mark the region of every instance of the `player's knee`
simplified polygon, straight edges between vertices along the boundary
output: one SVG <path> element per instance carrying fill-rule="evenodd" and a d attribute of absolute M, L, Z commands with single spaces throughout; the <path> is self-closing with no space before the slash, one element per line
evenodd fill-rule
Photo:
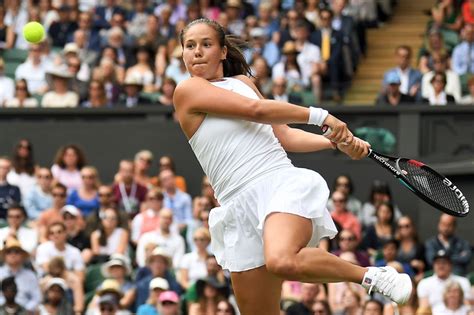
<path fill-rule="evenodd" d="M 291 279 L 297 274 L 297 270 L 296 259 L 290 255 L 280 255 L 275 254 L 269 255 L 266 259 L 266 266 L 268 271 L 280 277 L 283 277 L 287 279 Z"/>

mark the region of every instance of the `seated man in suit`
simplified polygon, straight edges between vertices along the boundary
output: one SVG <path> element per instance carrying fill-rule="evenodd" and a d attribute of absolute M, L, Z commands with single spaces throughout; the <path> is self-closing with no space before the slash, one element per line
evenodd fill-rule
<path fill-rule="evenodd" d="M 332 23 L 333 13 L 330 9 L 324 8 L 319 11 L 320 21 L 320 28 L 312 33 L 310 39 L 311 42 L 320 48 L 322 61 L 324 64 L 323 81 L 330 83 L 330 86 L 333 100 L 337 102 L 341 101 L 343 65 L 341 64 L 342 56 L 343 38 L 342 33 L 332 28 Z"/>
<path fill-rule="evenodd" d="M 384 90 L 388 84 L 388 79 L 391 73 L 395 72 L 399 75 L 401 83 L 400 88 L 400 92 L 403 94 L 409 95 L 416 98 L 417 100 L 421 100 L 421 84 L 422 74 L 418 70 L 411 68 L 411 64 L 412 50 L 410 46 L 402 45 L 397 47 L 395 51 L 396 61 L 397 67 L 391 69 L 385 72 L 384 77 L 382 90 Z"/>
<path fill-rule="evenodd" d="M 122 107 L 129 107 L 127 108 L 135 107 L 141 105 L 151 105 L 150 100 L 140 95 L 143 88 L 143 84 L 134 78 L 132 77 L 126 77 L 124 84 L 124 88 L 125 94 L 120 96 L 119 100 L 118 105 Z"/>

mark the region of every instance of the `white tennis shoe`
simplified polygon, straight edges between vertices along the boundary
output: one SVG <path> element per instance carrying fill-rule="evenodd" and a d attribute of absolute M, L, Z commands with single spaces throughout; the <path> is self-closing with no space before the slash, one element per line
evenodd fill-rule
<path fill-rule="evenodd" d="M 369 294 L 373 291 L 380 293 L 390 298 L 390 299 L 398 304 L 403 304 L 407 302 L 410 297 L 412 290 L 412 282 L 408 274 L 398 273 L 393 267 L 387 266 L 385 267 L 369 267 L 363 279 L 362 286 L 367 289 Z"/>

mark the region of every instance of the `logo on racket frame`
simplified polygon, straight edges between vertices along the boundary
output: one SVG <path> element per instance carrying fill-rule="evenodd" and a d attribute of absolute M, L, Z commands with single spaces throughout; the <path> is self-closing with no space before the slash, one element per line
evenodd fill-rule
<path fill-rule="evenodd" d="M 389 163 L 388 163 L 386 159 L 376 154 L 372 151 L 371 152 L 371 153 L 376 159 L 382 163 L 392 171 L 398 177 L 402 174 L 393 166 Z"/>
<path fill-rule="evenodd" d="M 449 179 L 445 178 L 443 180 L 443 184 L 446 185 L 449 189 L 453 191 L 456 196 L 461 202 L 464 208 L 465 212 L 468 212 L 469 210 L 469 204 L 463 193 L 458 189 L 456 185 L 453 185 L 453 184 Z"/>

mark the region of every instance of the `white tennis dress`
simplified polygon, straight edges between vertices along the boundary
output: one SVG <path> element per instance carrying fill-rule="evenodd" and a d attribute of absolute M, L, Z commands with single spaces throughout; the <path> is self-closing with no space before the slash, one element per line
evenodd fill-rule
<path fill-rule="evenodd" d="M 269 125 L 242 120 L 218 117 L 208 114 L 189 142 L 206 175 L 215 191 L 215 195 L 221 206 L 213 209 L 210 214 L 209 220 L 212 250 L 221 266 L 232 272 L 244 271 L 265 265 L 263 245 L 263 227 L 266 217 L 273 212 L 282 212 L 295 214 L 313 220 L 313 236 L 308 245 L 315 246 L 322 237 L 334 237 L 338 232 L 326 207 L 329 194 L 329 190 L 325 181 L 319 174 L 311 170 L 294 167 Z M 258 95 L 246 84 L 236 78 L 225 78 L 221 81 L 211 83 L 215 86 L 235 92 L 250 98 L 257 99 Z"/>

